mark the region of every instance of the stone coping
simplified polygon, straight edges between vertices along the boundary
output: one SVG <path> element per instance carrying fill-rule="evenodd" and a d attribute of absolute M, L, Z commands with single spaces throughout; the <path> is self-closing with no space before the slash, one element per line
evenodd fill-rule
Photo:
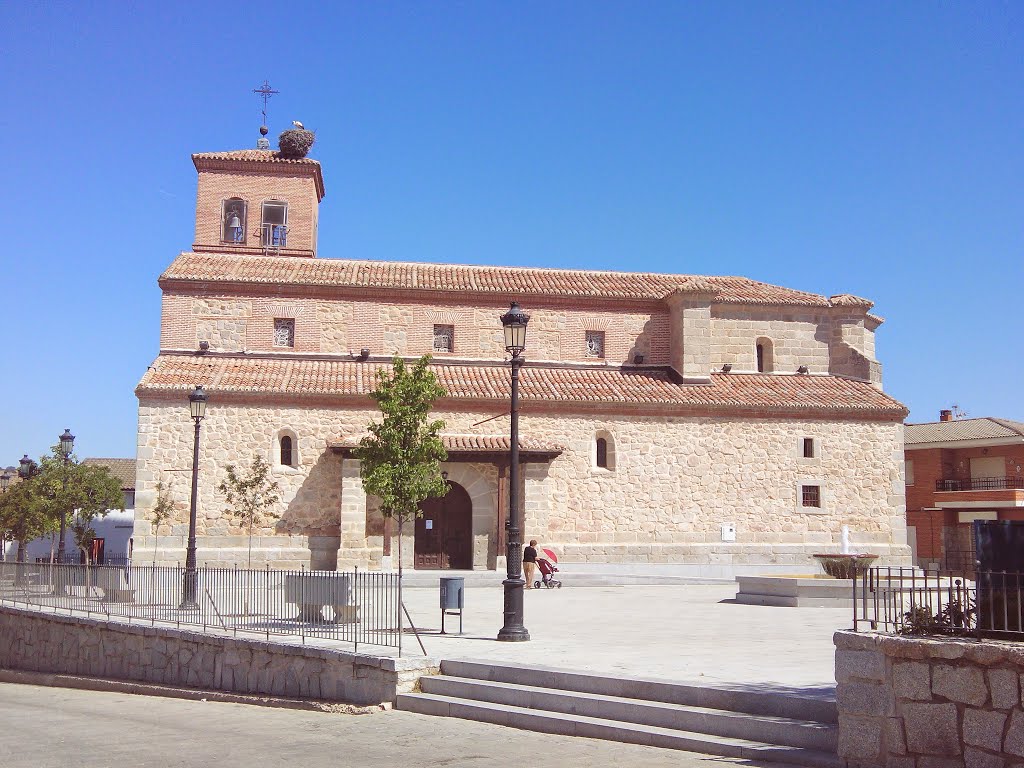
<path fill-rule="evenodd" d="M 914 660 L 960 660 L 983 666 L 992 666 L 1004 663 L 1024 666 L 1024 643 L 1006 640 L 980 639 L 965 637 L 943 637 L 899 636 L 876 632 L 854 632 L 850 630 L 840 630 L 834 633 L 833 639 L 837 648 L 858 651 L 882 651 L 886 656 Z"/>
<path fill-rule="evenodd" d="M 229 640 L 241 644 L 251 651 L 267 651 L 282 655 L 342 662 L 364 667 L 376 668 L 386 672 L 403 672 L 436 669 L 440 662 L 439 658 L 422 656 L 402 657 L 380 654 L 370 654 L 331 647 L 291 641 L 286 638 L 267 640 L 248 633 L 236 635 L 229 631 L 209 629 L 205 632 L 195 629 L 179 628 L 160 621 L 154 625 L 130 624 L 121 617 L 97 617 L 76 615 L 65 611 L 43 611 L 0 604 L 0 612 L 13 615 L 47 620 L 62 624 L 90 627 L 111 627 L 122 633 L 142 637 L 163 637 L 198 643 L 214 640 Z M 325 641 L 316 639 L 319 644 Z"/>

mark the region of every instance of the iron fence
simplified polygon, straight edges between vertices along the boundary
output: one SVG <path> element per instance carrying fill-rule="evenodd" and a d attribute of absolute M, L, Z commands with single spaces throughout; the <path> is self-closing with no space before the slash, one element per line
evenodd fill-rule
<path fill-rule="evenodd" d="M 876 567 L 863 570 L 853 581 L 853 615 L 855 631 L 868 629 L 898 634 L 943 635 L 989 637 L 1024 641 L 1024 605 L 1021 600 L 1024 589 L 1024 573 L 969 570 L 945 571 L 923 571 L 913 568 Z"/>
<path fill-rule="evenodd" d="M 141 566 L 95 566 L 0 562 L 0 602 L 123 619 L 131 623 L 161 623 L 234 633 L 254 633 L 269 637 L 283 635 L 344 641 L 358 647 L 362 644 L 398 648 L 401 655 L 403 629 L 412 626 L 401 602 L 401 581 L 398 574 L 372 571 L 249 570 L 203 566 L 190 572 L 183 567 Z"/>

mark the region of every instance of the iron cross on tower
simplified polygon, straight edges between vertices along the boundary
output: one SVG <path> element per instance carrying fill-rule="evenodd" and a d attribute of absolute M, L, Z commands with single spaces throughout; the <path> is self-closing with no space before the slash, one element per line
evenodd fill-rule
<path fill-rule="evenodd" d="M 269 87 L 269 80 L 265 80 L 262 86 L 257 89 L 253 89 L 253 93 L 259 94 L 262 99 L 263 104 L 262 115 L 262 123 L 260 127 L 261 138 L 258 141 L 257 148 L 264 149 L 269 149 L 269 141 L 265 138 L 270 129 L 267 126 L 267 104 L 269 99 L 280 92 Z"/>

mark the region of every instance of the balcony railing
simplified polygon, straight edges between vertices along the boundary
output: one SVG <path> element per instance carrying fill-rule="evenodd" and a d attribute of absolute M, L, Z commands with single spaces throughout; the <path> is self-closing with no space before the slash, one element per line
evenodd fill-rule
<path fill-rule="evenodd" d="M 964 479 L 941 479 L 936 481 L 936 491 L 940 492 L 953 491 L 970 491 L 1016 489 L 1024 489 L 1024 477 L 1018 476 L 1007 476 L 1005 477 L 988 477 Z"/>

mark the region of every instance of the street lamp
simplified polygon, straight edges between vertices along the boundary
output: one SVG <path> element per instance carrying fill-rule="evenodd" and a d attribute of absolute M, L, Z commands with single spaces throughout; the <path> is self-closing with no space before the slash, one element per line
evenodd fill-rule
<path fill-rule="evenodd" d="M 74 444 L 75 437 L 67 427 L 58 439 L 64 467 L 62 482 L 62 493 L 66 502 L 67 494 L 68 467 Z M 65 546 L 67 509 L 62 508 L 61 512 L 57 558 L 57 564 L 64 564 L 66 545 Z"/>
<path fill-rule="evenodd" d="M 25 453 L 19 463 L 18 474 L 22 481 L 27 481 L 39 473 L 38 464 Z M 16 562 L 24 562 L 25 556 L 25 540 L 19 540 L 16 557 Z M 20 572 L 17 577 L 19 581 L 23 578 Z"/>
<path fill-rule="evenodd" d="M 201 385 L 197 385 L 189 397 L 191 417 L 195 423 L 190 514 L 185 569 L 183 580 L 183 594 L 180 609 L 195 610 L 199 608 L 197 599 L 196 530 L 200 433 L 200 425 L 205 415 L 208 398 Z"/>
<path fill-rule="evenodd" d="M 9 472 L 5 471 L 0 477 L 0 492 L 6 492 L 13 477 Z M 0 537 L 0 562 L 6 562 L 6 549 L 7 543 L 5 537 Z"/>
<path fill-rule="evenodd" d="M 509 311 L 502 315 L 500 319 L 503 326 L 506 351 L 511 355 L 511 410 L 509 496 L 509 510 L 507 522 L 507 577 L 504 581 L 504 624 L 497 636 L 498 641 L 522 642 L 530 640 L 529 631 L 523 626 L 523 592 L 525 583 L 522 577 L 522 543 L 520 539 L 522 524 L 518 504 L 519 486 L 518 398 L 519 371 L 524 361 L 521 355 L 525 347 L 526 332 L 529 316 L 523 312 L 517 302 L 512 302 Z"/>

